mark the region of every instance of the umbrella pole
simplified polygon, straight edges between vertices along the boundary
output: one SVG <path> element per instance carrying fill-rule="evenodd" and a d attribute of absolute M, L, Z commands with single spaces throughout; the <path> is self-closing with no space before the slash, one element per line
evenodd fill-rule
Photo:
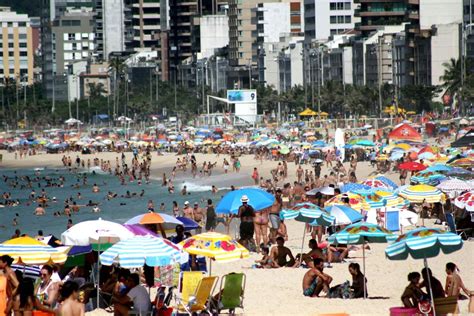
<path fill-rule="evenodd" d="M 100 306 L 99 300 L 100 294 L 100 258 L 100 241 L 99 239 L 98 248 L 97 266 L 97 302 L 97 310 Z"/>
<path fill-rule="evenodd" d="M 300 257 L 299 262 L 300 260 L 300 265 L 302 264 L 303 260 L 303 255 L 304 245 L 305 239 L 306 227 L 306 223 L 303 230 L 302 246 L 301 247 Z"/>
<path fill-rule="evenodd" d="M 365 282 L 366 277 L 365 272 L 366 274 L 365 267 L 365 238 L 364 241 L 362 245 L 363 249 L 363 271 L 364 277 L 363 284 L 364 294 L 364 298 L 365 300 L 367 296 L 366 281 Z"/>
<path fill-rule="evenodd" d="M 431 280 L 428 273 L 428 264 L 426 256 L 424 258 L 424 264 L 426 271 L 428 275 L 429 295 L 430 293 L 430 302 L 433 314 L 433 316 L 436 316 L 436 314 L 433 295 L 432 289 Z"/>
<path fill-rule="evenodd" d="M 212 274 L 212 258 L 209 258 L 209 276 L 213 275 Z"/>

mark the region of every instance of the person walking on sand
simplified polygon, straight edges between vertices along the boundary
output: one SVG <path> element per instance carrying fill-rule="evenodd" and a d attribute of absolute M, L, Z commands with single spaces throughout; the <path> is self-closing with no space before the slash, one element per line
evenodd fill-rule
<path fill-rule="evenodd" d="M 217 225 L 216 214 L 215 209 L 213 205 L 213 203 L 211 199 L 208 199 L 207 201 L 207 205 L 205 221 L 206 222 L 205 227 L 206 231 L 211 231 L 212 233 L 215 229 Z"/>
<path fill-rule="evenodd" d="M 254 184 L 257 186 L 259 183 L 259 173 L 256 167 L 253 170 L 252 176 L 251 176 L 254 181 Z"/>

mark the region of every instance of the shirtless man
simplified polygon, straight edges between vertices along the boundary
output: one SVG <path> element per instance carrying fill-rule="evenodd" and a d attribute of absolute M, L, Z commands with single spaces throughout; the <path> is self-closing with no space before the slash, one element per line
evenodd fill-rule
<path fill-rule="evenodd" d="M 301 166 L 300 164 L 297 170 L 297 178 L 299 183 L 301 183 L 303 179 L 304 170 L 303 169 Z"/>
<path fill-rule="evenodd" d="M 303 261 L 309 268 L 314 268 L 313 261 L 314 259 L 319 258 L 325 260 L 325 256 L 322 251 L 318 246 L 318 242 L 314 239 L 310 239 L 308 243 L 308 247 L 311 248 L 309 252 L 305 254 L 298 254 L 296 257 L 296 262 L 294 266 L 292 267 L 300 267 Z"/>
<path fill-rule="evenodd" d="M 284 238 L 280 236 L 276 238 L 276 240 L 277 246 L 274 246 L 271 250 L 270 257 L 272 258 L 273 262 L 275 262 L 278 267 L 290 267 L 294 266 L 295 262 L 295 260 L 292 253 L 290 249 L 284 246 Z M 287 260 L 287 257 L 291 258 L 289 259 L 291 260 Z"/>
<path fill-rule="evenodd" d="M 183 216 L 190 219 L 194 220 L 194 212 L 190 205 L 189 201 L 185 201 L 183 209 Z"/>
<path fill-rule="evenodd" d="M 59 308 L 57 314 L 61 316 L 81 316 L 85 315 L 85 310 L 84 305 L 78 301 L 79 287 L 77 283 L 72 281 L 67 281 L 62 285 L 61 292 L 61 297 L 64 299 Z"/>
<path fill-rule="evenodd" d="M 323 272 L 324 266 L 324 262 L 321 258 L 317 258 L 313 260 L 314 269 L 313 267 L 305 273 L 302 284 L 303 288 L 303 295 L 309 297 L 318 297 L 321 292 L 323 291 L 328 294 L 330 284 L 333 278 Z"/>
<path fill-rule="evenodd" d="M 202 225 L 202 220 L 203 222 L 204 216 L 203 209 L 199 207 L 199 205 L 196 201 L 194 204 L 193 211 L 192 209 L 193 213 L 194 219 L 201 227 L 197 228 L 196 231 L 197 234 L 201 233 L 202 229 L 201 230 Z"/>
<path fill-rule="evenodd" d="M 282 208 L 282 205 L 281 190 L 277 190 L 275 193 L 275 200 L 273 204 L 270 208 L 268 218 L 270 221 L 271 226 L 270 231 L 270 240 L 273 244 L 276 242 L 275 239 L 276 238 L 278 229 L 279 229 L 281 220 L 280 219 L 280 212 Z"/>

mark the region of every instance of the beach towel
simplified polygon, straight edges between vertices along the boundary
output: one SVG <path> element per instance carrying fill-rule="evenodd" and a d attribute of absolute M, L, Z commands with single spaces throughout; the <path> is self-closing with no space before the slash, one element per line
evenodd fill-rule
<path fill-rule="evenodd" d="M 339 298 L 348 299 L 352 297 L 351 292 L 350 283 L 349 281 L 345 281 L 344 283 L 334 286 L 329 289 L 328 298 Z"/>

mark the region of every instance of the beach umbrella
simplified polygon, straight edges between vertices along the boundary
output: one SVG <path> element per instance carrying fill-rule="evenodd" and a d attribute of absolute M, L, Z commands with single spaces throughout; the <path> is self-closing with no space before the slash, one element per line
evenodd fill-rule
<path fill-rule="evenodd" d="M 330 196 L 334 195 L 335 192 L 333 187 L 325 186 L 326 187 L 316 188 L 306 192 L 306 195 L 316 195 L 318 192 L 324 195 L 330 195 Z"/>
<path fill-rule="evenodd" d="M 355 144 L 356 145 L 367 147 L 372 147 L 376 145 L 371 141 L 366 139 L 360 139 L 356 141 Z"/>
<path fill-rule="evenodd" d="M 351 182 L 344 184 L 340 189 L 342 193 L 358 190 L 370 190 L 371 188 L 369 185 L 360 183 L 354 183 Z"/>
<path fill-rule="evenodd" d="M 107 250 L 102 253 L 99 258 L 102 264 L 109 266 L 117 262 L 122 268 L 139 268 L 144 266 L 145 264 L 153 267 L 171 265 L 175 263 L 182 263 L 187 261 L 188 257 L 187 253 L 183 253 L 178 246 L 167 240 L 162 238 L 151 236 L 136 236 L 129 239 L 121 241 L 115 244 Z"/>
<path fill-rule="evenodd" d="M 373 179 L 368 179 L 363 182 L 363 184 L 367 185 L 373 188 L 382 188 L 389 189 L 391 188 L 389 185 L 382 181 L 378 179 L 372 178 Z"/>
<path fill-rule="evenodd" d="M 413 203 L 421 203 L 425 200 L 429 203 L 444 202 L 445 196 L 440 190 L 435 187 L 428 185 L 423 184 L 408 186 L 402 189 L 398 194 Z"/>
<path fill-rule="evenodd" d="M 328 241 L 332 244 L 361 244 L 363 251 L 363 273 L 365 278 L 365 243 L 383 243 L 390 242 L 394 241 L 397 237 L 396 235 L 384 228 L 374 224 L 363 222 L 358 222 L 360 223 L 355 223 L 348 226 L 342 230 L 328 237 Z M 366 282 L 364 282 L 364 298 L 366 298 Z"/>
<path fill-rule="evenodd" d="M 445 174 L 449 176 L 462 177 L 472 177 L 473 173 L 473 172 L 470 171 L 459 167 L 454 167 L 449 171 Z"/>
<path fill-rule="evenodd" d="M 279 152 L 284 155 L 285 155 L 290 153 L 290 148 L 289 150 L 288 146 L 284 145 L 280 145 L 280 147 Z"/>
<path fill-rule="evenodd" d="M 390 191 L 382 190 L 376 190 L 374 193 L 378 196 L 380 196 L 384 201 L 385 199 L 385 207 L 402 207 L 407 206 L 411 203 L 409 201 L 401 197 L 396 193 Z"/>
<path fill-rule="evenodd" d="M 324 208 L 329 214 L 335 218 L 334 223 L 334 225 L 338 226 L 341 225 L 346 225 L 354 223 L 363 220 L 363 216 L 357 211 L 347 206 L 343 205 L 334 205 L 330 206 Z"/>
<path fill-rule="evenodd" d="M 136 224 L 146 225 L 149 224 L 157 224 L 163 236 L 166 237 L 163 231 L 170 230 L 174 230 L 177 225 L 182 225 L 183 223 L 181 221 L 170 215 L 163 213 L 148 212 L 143 214 L 137 215 L 125 222 L 125 224 L 131 225 Z"/>
<path fill-rule="evenodd" d="M 461 249 L 463 245 L 462 239 L 459 235 L 436 228 L 427 228 L 423 227 L 408 232 L 399 236 L 394 243 L 388 246 L 385 251 L 386 257 L 391 260 L 406 260 L 409 256 L 415 259 L 423 259 L 425 268 L 428 269 L 428 263 L 427 259 L 435 257 L 441 252 L 448 254 Z M 428 279 L 431 302 L 433 311 L 434 313 L 434 305 L 432 289 L 429 277 Z"/>
<path fill-rule="evenodd" d="M 288 219 L 292 219 L 309 224 L 313 226 L 330 226 L 334 223 L 335 218 L 315 204 L 307 202 L 299 203 L 290 209 L 285 209 L 280 212 L 280 218 L 283 220 Z M 303 236 L 302 240 L 301 253 L 303 253 L 305 237 L 305 229 L 303 229 Z"/>
<path fill-rule="evenodd" d="M 471 191 L 467 192 L 454 199 L 454 204 L 458 207 L 462 209 L 466 208 L 468 202 L 474 201 L 474 191 Z"/>
<path fill-rule="evenodd" d="M 188 231 L 196 229 L 201 228 L 201 227 L 198 223 L 191 219 L 183 216 L 183 217 L 178 216 L 178 217 L 175 218 L 180 221 L 184 227 L 184 231 Z"/>
<path fill-rule="evenodd" d="M 460 158 L 450 163 L 449 162 L 450 166 L 466 168 L 470 168 L 474 167 L 474 160 L 470 158 Z"/>
<path fill-rule="evenodd" d="M 93 249 L 99 252 L 108 249 L 112 244 L 125 239 L 131 238 L 135 235 L 122 225 L 114 222 L 103 220 L 100 218 L 97 220 L 84 221 L 76 224 L 61 234 L 61 241 L 64 245 L 79 246 L 83 246 L 92 245 Z M 100 280 L 99 267 L 97 268 L 97 288 Z M 97 292 L 97 303 L 99 300 L 99 289 Z"/>
<path fill-rule="evenodd" d="M 410 181 L 415 183 L 422 184 L 428 184 L 433 185 L 440 184 L 438 183 L 447 177 L 445 175 L 424 170 L 415 175 L 410 178 Z"/>
<path fill-rule="evenodd" d="M 419 171 L 423 170 L 427 168 L 428 167 L 423 164 L 419 163 L 420 162 L 408 161 L 410 162 L 405 162 L 400 164 L 398 167 L 398 168 L 402 170 L 415 171 Z"/>
<path fill-rule="evenodd" d="M 227 235 L 214 232 L 208 232 L 204 233 L 198 234 L 186 239 L 179 243 L 183 250 L 190 254 L 204 256 L 210 258 L 210 264 L 209 273 L 211 276 L 212 268 L 212 260 L 222 262 L 237 260 L 249 257 L 249 251 L 234 239 Z"/>
<path fill-rule="evenodd" d="M 350 207 L 358 211 L 359 211 L 363 210 L 361 209 L 368 210 L 372 207 L 366 202 L 365 198 L 360 195 L 351 192 L 347 192 L 347 193 L 340 194 L 335 196 L 327 201 L 326 201 L 324 205 L 325 207 L 333 205 L 345 205 Z M 346 204 L 347 202 L 345 201 L 348 201 L 348 205 Z"/>
<path fill-rule="evenodd" d="M 374 188 L 370 188 L 369 190 L 356 190 L 351 192 L 359 195 L 364 199 L 366 204 L 368 204 L 369 208 L 365 208 L 365 210 L 380 208 L 385 207 L 386 205 L 386 200 L 384 200 L 381 196 L 376 194 Z"/>
<path fill-rule="evenodd" d="M 399 188 L 398 187 L 398 185 L 390 179 L 384 176 L 376 176 L 375 179 L 382 181 L 384 183 L 389 186 L 393 189 Z"/>
<path fill-rule="evenodd" d="M 273 195 L 261 189 L 257 188 L 246 188 L 228 192 L 219 202 L 216 207 L 216 213 L 221 214 L 236 214 L 239 208 L 242 204 L 241 200 L 244 195 L 248 198 L 248 204 L 250 205 L 257 211 L 264 209 L 274 204 L 275 198 Z"/>
<path fill-rule="evenodd" d="M 158 235 L 154 232 L 150 230 L 144 226 L 139 224 L 131 224 L 133 225 L 124 224 L 123 226 L 127 228 L 130 231 L 136 236 L 146 236 L 148 235 L 157 237 Z"/>
<path fill-rule="evenodd" d="M 437 188 L 444 192 L 449 193 L 453 193 L 457 194 L 462 192 L 467 191 L 474 189 L 474 188 L 471 183 L 455 178 L 449 178 L 437 185 Z"/>
<path fill-rule="evenodd" d="M 431 172 L 447 172 L 453 169 L 454 168 L 447 165 L 441 164 L 435 164 L 430 166 L 425 170 L 427 170 Z"/>
<path fill-rule="evenodd" d="M 0 255 L 9 255 L 14 259 L 14 263 L 19 263 L 27 265 L 42 265 L 52 263 L 64 263 L 67 259 L 67 254 L 70 248 L 71 247 L 60 247 L 54 248 L 28 236 L 24 236 L 8 240 L 0 244 Z"/>

